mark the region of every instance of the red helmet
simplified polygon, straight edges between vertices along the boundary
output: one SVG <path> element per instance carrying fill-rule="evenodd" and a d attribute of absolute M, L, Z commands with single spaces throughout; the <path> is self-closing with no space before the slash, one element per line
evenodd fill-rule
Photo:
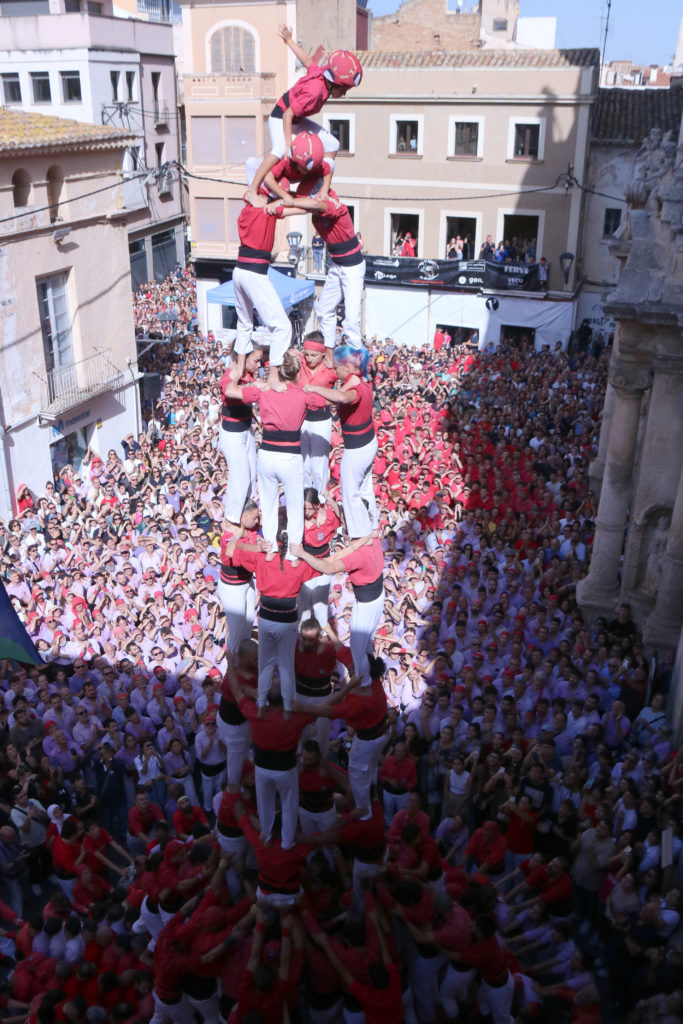
<path fill-rule="evenodd" d="M 355 55 L 349 51 L 343 50 L 335 50 L 329 56 L 324 69 L 325 78 L 334 84 L 348 88 L 360 85 L 363 74 L 361 64 Z"/>
<path fill-rule="evenodd" d="M 291 160 L 305 171 L 310 172 L 315 166 L 319 166 L 323 163 L 324 149 L 323 144 L 318 135 L 311 132 L 302 132 L 294 135 L 290 151 Z"/>

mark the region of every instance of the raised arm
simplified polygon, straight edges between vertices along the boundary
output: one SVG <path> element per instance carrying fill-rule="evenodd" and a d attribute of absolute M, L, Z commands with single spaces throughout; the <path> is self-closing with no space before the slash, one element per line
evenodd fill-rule
<path fill-rule="evenodd" d="M 307 68 L 313 63 L 311 56 L 304 51 L 293 38 L 292 30 L 286 24 L 281 24 L 278 28 L 278 35 L 292 51 L 298 60 Z"/>

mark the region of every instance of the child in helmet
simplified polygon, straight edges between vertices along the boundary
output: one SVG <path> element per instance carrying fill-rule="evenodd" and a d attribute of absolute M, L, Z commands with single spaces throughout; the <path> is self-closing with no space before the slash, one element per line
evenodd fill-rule
<path fill-rule="evenodd" d="M 329 179 L 333 170 L 334 155 L 339 147 L 339 141 L 307 117 L 319 112 L 328 98 L 342 98 L 348 89 L 359 84 L 362 78 L 362 68 L 354 54 L 343 50 L 335 50 L 329 56 L 324 67 L 314 63 L 309 55 L 293 40 L 291 30 L 283 24 L 279 29 L 280 36 L 306 68 L 306 75 L 295 83 L 277 102 L 269 118 L 269 128 L 271 140 L 271 151 L 262 161 L 245 195 L 245 201 L 253 205 L 259 205 L 259 189 L 266 175 L 282 158 L 291 153 L 293 136 L 303 131 L 312 133 L 320 137 L 330 168 Z M 326 198 L 329 180 L 323 186 L 322 199 Z"/>
<path fill-rule="evenodd" d="M 258 193 L 270 199 L 277 197 L 283 200 L 287 205 L 291 205 L 290 185 L 311 179 L 315 182 L 316 188 L 311 188 L 307 194 L 320 191 L 321 187 L 328 191 L 332 175 L 333 161 L 324 160 L 324 146 L 319 136 L 313 132 L 303 131 L 295 135 L 288 155 L 283 156 L 266 174 Z M 246 162 L 247 182 L 251 184 L 261 163 L 259 157 L 249 157 Z"/>

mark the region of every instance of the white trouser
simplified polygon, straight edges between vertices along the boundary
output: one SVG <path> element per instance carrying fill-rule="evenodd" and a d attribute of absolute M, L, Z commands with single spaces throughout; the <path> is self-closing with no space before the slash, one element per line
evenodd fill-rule
<path fill-rule="evenodd" d="M 468 1002 L 469 988 L 476 974 L 476 970 L 472 968 L 465 971 L 459 971 L 449 964 L 439 989 L 439 1000 L 443 1008 L 445 1016 L 451 1019 L 457 1019 L 459 1012 L 459 1004 Z"/>
<path fill-rule="evenodd" d="M 308 1016 L 310 1020 L 310 1024 L 338 1024 L 341 1018 L 343 1005 L 341 996 L 333 1005 L 327 1008 L 318 1010 L 308 1006 Z"/>
<path fill-rule="evenodd" d="M 413 991 L 411 986 L 409 985 L 402 991 L 402 999 L 404 1019 L 404 1024 L 418 1024 L 417 1016 L 415 1012 Z"/>
<path fill-rule="evenodd" d="M 215 994 L 207 998 L 201 999 L 185 994 L 185 998 L 190 1008 L 199 1013 L 200 1017 L 204 1024 L 222 1024 L 222 1019 L 220 1015 L 220 997 L 217 991 Z"/>
<path fill-rule="evenodd" d="M 198 805 L 199 801 L 191 771 L 187 775 L 180 777 L 170 777 L 170 784 L 176 783 L 180 784 L 183 788 L 185 796 L 188 796 L 193 806 Z"/>
<path fill-rule="evenodd" d="M 410 794 L 409 792 L 402 794 L 393 794 L 384 790 L 383 795 L 383 804 L 385 812 L 385 820 L 388 828 L 390 826 L 396 813 L 404 809 L 407 805 Z"/>
<path fill-rule="evenodd" d="M 256 478 L 256 447 L 253 429 L 237 431 L 228 431 L 221 427 L 219 434 L 220 446 L 226 461 L 228 473 L 227 485 L 224 497 L 225 517 L 232 523 L 239 523 L 246 500 L 253 494 Z"/>
<path fill-rule="evenodd" d="M 313 725 L 306 726 L 302 733 L 302 742 L 309 739 L 316 739 L 319 745 L 321 757 L 326 758 L 329 750 L 330 719 L 325 717 L 318 717 Z M 330 702 L 331 695 L 315 697 L 296 694 L 296 701 L 312 714 L 316 712 L 316 706 Z"/>
<path fill-rule="evenodd" d="M 311 812 L 303 808 L 299 807 L 299 820 L 301 831 L 305 834 L 310 834 L 318 832 L 324 832 L 335 827 L 337 816 L 334 806 L 327 811 L 315 812 Z"/>
<path fill-rule="evenodd" d="M 298 815 L 298 772 L 296 767 L 283 771 L 264 768 L 257 765 L 255 769 L 255 783 L 258 812 L 262 830 L 267 839 L 271 838 L 275 815 L 276 801 L 276 793 L 279 793 L 282 809 L 282 848 L 291 849 L 295 844 Z"/>
<path fill-rule="evenodd" d="M 283 486 L 287 514 L 286 523 L 289 545 L 302 543 L 304 524 L 303 504 L 303 462 L 301 454 L 272 452 L 260 448 L 258 455 L 259 503 L 260 505 L 263 537 L 275 547 L 277 543 L 279 499 L 279 484 Z"/>
<path fill-rule="evenodd" d="M 300 886 L 296 893 L 285 893 L 266 891 L 264 892 L 259 886 L 257 889 L 257 902 L 262 903 L 277 908 L 287 908 L 292 907 L 299 903 L 303 895 L 303 890 Z"/>
<path fill-rule="evenodd" d="M 329 458 L 331 450 L 331 418 L 326 420 L 314 421 L 304 420 L 302 427 L 301 440 L 304 474 L 304 487 L 316 487 L 321 499 L 326 494 L 329 477 Z"/>
<path fill-rule="evenodd" d="M 340 143 L 332 134 L 315 122 L 307 118 L 293 122 L 292 127 L 292 136 L 302 132 L 309 132 L 318 135 L 323 145 L 325 154 L 335 154 L 339 148 Z M 271 143 L 271 154 L 277 156 L 279 160 L 286 155 L 286 148 L 283 123 L 283 119 L 271 115 L 268 121 Z"/>
<path fill-rule="evenodd" d="M 311 612 L 324 630 L 329 617 L 328 607 L 331 577 L 327 575 L 321 575 L 303 582 L 298 598 L 298 612 L 300 620 L 306 618 Z"/>
<path fill-rule="evenodd" d="M 349 780 L 356 807 L 368 809 L 366 817 L 370 818 L 370 794 L 371 786 L 377 783 L 377 774 L 381 755 L 387 743 L 387 735 L 383 734 L 371 740 L 361 740 L 356 733 L 349 752 L 348 771 Z"/>
<path fill-rule="evenodd" d="M 331 259 L 324 287 L 315 307 L 320 328 L 324 336 L 325 346 L 329 348 L 334 347 L 336 336 L 337 321 L 336 310 L 343 301 L 345 313 L 342 330 L 351 346 L 358 348 L 362 345 L 361 324 L 361 305 L 366 265 L 365 260 L 355 265 L 346 267 L 338 265 Z"/>
<path fill-rule="evenodd" d="M 437 984 L 437 975 L 444 963 L 444 957 L 440 955 L 431 958 L 423 957 L 418 953 L 413 961 L 411 973 L 411 986 L 413 991 L 416 1014 L 421 1024 L 428 1024 L 436 1020 Z"/>
<path fill-rule="evenodd" d="M 384 870 L 385 866 L 383 862 L 376 863 L 372 862 L 365 862 L 354 858 L 352 877 L 352 888 L 354 899 L 363 899 L 364 893 L 364 889 L 363 884 L 364 880 L 377 878 Z"/>
<path fill-rule="evenodd" d="M 233 584 L 225 583 L 219 580 L 217 589 L 225 613 L 227 628 L 226 650 L 235 655 L 242 640 L 251 638 L 255 615 L 255 591 L 253 583 Z"/>
<path fill-rule="evenodd" d="M 214 775 L 206 775 L 200 770 L 203 799 L 203 809 L 208 814 L 212 812 L 213 799 L 216 794 L 222 793 L 225 783 L 225 769 Z"/>
<path fill-rule="evenodd" d="M 232 279 L 234 290 L 237 325 L 234 351 L 238 354 L 248 354 L 252 347 L 251 338 L 253 327 L 253 311 L 257 310 L 261 323 L 270 330 L 270 344 L 269 363 L 274 366 L 282 365 L 284 353 L 290 347 L 292 335 L 292 326 L 272 283 L 265 274 L 260 274 L 238 266 L 234 269 Z"/>
<path fill-rule="evenodd" d="M 247 757 L 251 741 L 250 725 L 248 721 L 237 725 L 226 723 L 218 713 L 217 720 L 217 732 L 220 739 L 225 743 L 227 752 L 226 756 L 227 778 L 227 785 L 240 786 L 241 779 L 244 763 Z"/>
<path fill-rule="evenodd" d="M 374 652 L 374 639 L 376 631 L 382 618 L 384 606 L 384 592 L 378 597 L 372 601 L 367 602 L 355 600 L 352 609 L 350 624 L 350 649 L 353 660 L 355 675 L 362 677 L 363 682 L 359 685 L 370 685 L 371 681 L 370 667 L 368 656 Z"/>
<path fill-rule="evenodd" d="M 348 534 L 351 539 L 367 535 L 378 526 L 379 518 L 373 486 L 372 469 L 378 446 L 375 436 L 372 441 L 360 448 L 344 448 L 340 468 L 340 479 L 342 490 L 342 501 Z"/>
<path fill-rule="evenodd" d="M 514 1020 L 510 1012 L 514 993 L 514 982 L 512 974 L 508 971 L 508 979 L 506 984 L 499 988 L 492 987 L 482 980 L 479 987 L 479 1006 L 483 1015 L 491 1014 L 494 1024 L 513 1024 Z"/>
<path fill-rule="evenodd" d="M 232 898 L 236 902 L 242 892 L 242 879 L 244 875 L 245 862 L 248 848 L 246 839 L 243 835 L 235 836 L 224 836 L 218 829 L 216 837 L 219 846 L 230 858 L 230 863 L 225 873 L 225 881 Z M 222 797 L 218 796 L 214 799 L 214 812 L 217 816 Z"/>
<path fill-rule="evenodd" d="M 287 711 L 291 711 L 295 693 L 295 682 L 294 663 L 296 643 L 298 638 L 297 622 L 285 623 L 271 621 L 260 615 L 259 619 L 258 634 L 258 706 L 264 707 L 271 687 L 273 672 L 277 666 L 280 680 L 280 687 L 284 706 Z"/>
<path fill-rule="evenodd" d="M 194 1020 L 194 1016 L 192 1011 L 182 996 L 178 1002 L 171 1004 L 163 1002 L 153 990 L 154 1012 L 149 1024 L 193 1024 Z"/>

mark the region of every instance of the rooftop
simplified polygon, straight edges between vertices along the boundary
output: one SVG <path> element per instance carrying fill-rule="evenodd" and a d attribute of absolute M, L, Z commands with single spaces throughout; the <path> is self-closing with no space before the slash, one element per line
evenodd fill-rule
<path fill-rule="evenodd" d="M 559 68 L 600 66 L 599 49 L 587 48 L 583 49 L 553 50 L 494 50 L 484 49 L 465 51 L 449 51 L 433 50 L 421 52 L 401 51 L 384 52 L 380 51 L 357 51 L 356 55 L 364 68 L 450 67 L 456 68 L 482 67 L 501 68 Z"/>
<path fill-rule="evenodd" d="M 667 89 L 600 88 L 593 108 L 592 141 L 608 142 L 618 144 L 640 144 L 653 126 L 665 131 L 673 130 L 677 137 L 683 114 L 683 87 L 674 87 Z"/>
<path fill-rule="evenodd" d="M 73 120 L 3 108 L 0 108 L 0 156 L 33 150 L 59 150 L 75 148 L 90 149 L 122 148 L 131 137 L 130 131 L 98 125 L 91 125 Z"/>

